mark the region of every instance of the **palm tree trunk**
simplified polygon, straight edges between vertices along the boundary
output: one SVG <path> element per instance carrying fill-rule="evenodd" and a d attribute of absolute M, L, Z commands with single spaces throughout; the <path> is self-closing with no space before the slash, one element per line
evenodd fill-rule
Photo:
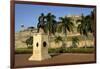
<path fill-rule="evenodd" d="M 88 37 L 84 36 L 85 42 L 85 48 L 87 48 L 87 38 Z"/>
<path fill-rule="evenodd" d="M 65 34 L 63 43 L 63 47 L 67 47 L 67 35 Z"/>
<path fill-rule="evenodd" d="M 50 48 L 50 32 L 48 30 L 48 44 Z"/>
<path fill-rule="evenodd" d="M 58 44 L 58 48 L 60 44 L 59 45 L 59 41 L 57 44 Z"/>
<path fill-rule="evenodd" d="M 65 47 L 67 47 L 67 34 L 65 34 Z"/>
<path fill-rule="evenodd" d="M 62 38 L 64 38 L 64 41 L 62 43 L 62 47 L 66 47 L 67 43 L 66 45 L 67 42 L 66 35 Z"/>

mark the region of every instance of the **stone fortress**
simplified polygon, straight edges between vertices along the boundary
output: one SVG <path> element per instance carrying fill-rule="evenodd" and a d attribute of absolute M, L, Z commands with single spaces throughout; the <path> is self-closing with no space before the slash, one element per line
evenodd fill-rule
<path fill-rule="evenodd" d="M 27 38 L 28 39 L 30 35 L 34 35 L 37 30 L 38 29 L 34 28 L 32 29 L 34 30 L 30 31 L 30 28 L 27 28 L 20 31 L 21 32 L 16 32 L 15 35 L 15 48 L 26 48 L 27 46 L 25 42 Z M 68 15 L 70 16 L 66 16 L 71 18 L 73 23 L 74 23 L 74 27 L 73 32 L 69 32 L 67 33 L 67 37 L 70 38 L 74 36 L 80 36 L 80 32 L 79 34 L 77 31 L 78 24 L 75 22 L 79 19 L 81 19 L 81 16 L 75 15 Z M 84 41 L 84 40 L 79 41 L 78 47 L 82 47 L 86 44 L 88 46 L 93 46 L 94 44 L 93 36 L 90 32 L 89 35 L 91 36 L 88 40 Z M 61 47 L 61 43 L 62 44 L 60 41 L 59 46 L 53 41 L 55 40 L 51 40 L 50 44 L 50 48 L 56 48 Z M 67 40 L 66 44 L 67 42 L 67 47 L 70 47 L 72 45 L 72 41 L 71 40 Z M 62 33 L 55 33 L 61 35 L 61 36 L 65 35 Z M 52 36 L 52 38 L 53 38 L 53 37 Z"/>

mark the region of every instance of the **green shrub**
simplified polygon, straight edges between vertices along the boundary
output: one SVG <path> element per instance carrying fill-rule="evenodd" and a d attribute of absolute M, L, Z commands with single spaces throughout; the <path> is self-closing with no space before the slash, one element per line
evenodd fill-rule
<path fill-rule="evenodd" d="M 27 42 L 25 42 L 28 47 L 33 45 L 33 37 L 31 36 L 25 41 Z"/>
<path fill-rule="evenodd" d="M 62 47 L 60 48 L 49 48 L 48 51 L 50 53 L 55 53 L 53 54 L 62 53 L 94 53 L 95 52 L 95 48 L 91 47 L 93 48 L 66 48 Z M 17 48 L 19 49 L 15 49 L 15 54 L 32 54 L 33 49 L 31 48 Z"/>
<path fill-rule="evenodd" d="M 62 47 L 60 48 L 59 49 L 59 53 L 66 53 L 67 52 L 66 48 Z"/>
<path fill-rule="evenodd" d="M 77 47 L 79 43 L 79 41 L 78 37 L 74 36 L 73 38 L 72 36 L 72 46 L 73 48 L 77 48 Z"/>

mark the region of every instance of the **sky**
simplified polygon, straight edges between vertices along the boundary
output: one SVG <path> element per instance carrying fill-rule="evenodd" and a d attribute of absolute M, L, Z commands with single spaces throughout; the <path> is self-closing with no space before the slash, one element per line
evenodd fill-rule
<path fill-rule="evenodd" d="M 25 4 L 15 4 L 15 32 L 16 32 L 20 31 L 22 23 L 27 29 L 27 27 L 32 26 L 37 27 L 38 19 L 38 17 L 42 14 L 40 13 L 44 13 L 44 15 L 46 15 L 50 12 L 56 16 L 56 20 L 58 21 L 58 18 L 61 17 L 69 15 L 81 15 L 82 14 L 86 16 L 86 15 L 90 14 L 90 13 L 93 9 L 94 8 L 89 8 L 77 7 L 73 7 L 59 6 L 53 6 L 39 5 Z"/>

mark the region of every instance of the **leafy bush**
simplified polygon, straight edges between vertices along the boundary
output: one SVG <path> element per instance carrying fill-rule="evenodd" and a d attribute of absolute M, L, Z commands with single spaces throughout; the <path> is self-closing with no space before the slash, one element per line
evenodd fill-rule
<path fill-rule="evenodd" d="M 60 47 L 62 48 L 59 48 L 59 53 L 66 53 L 67 51 L 68 50 L 64 47 Z"/>
<path fill-rule="evenodd" d="M 31 46 L 32 46 L 33 42 L 33 37 L 31 35 L 26 41 L 26 43 L 28 47 Z"/>
<path fill-rule="evenodd" d="M 79 41 L 78 37 L 74 37 L 76 36 L 72 37 L 72 47 L 75 48 L 78 46 L 79 42 Z"/>

